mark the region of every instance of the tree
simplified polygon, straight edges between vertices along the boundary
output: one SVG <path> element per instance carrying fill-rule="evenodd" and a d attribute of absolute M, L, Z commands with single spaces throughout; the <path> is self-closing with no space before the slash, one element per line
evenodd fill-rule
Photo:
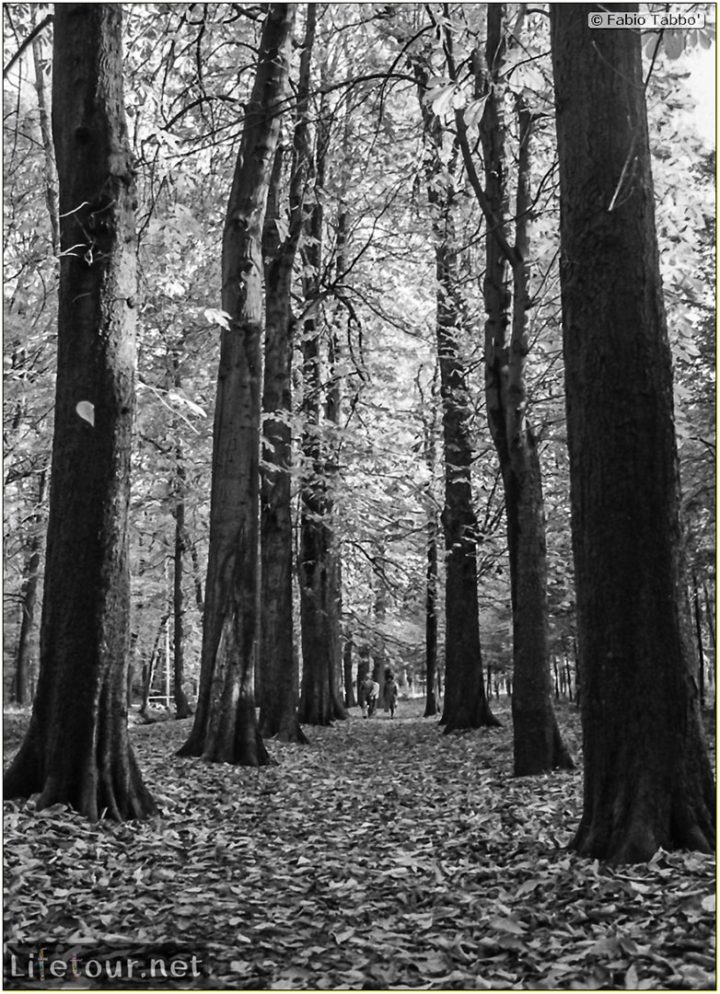
<path fill-rule="evenodd" d="M 174 485 L 176 490 L 174 515 L 175 519 L 175 528 L 173 566 L 173 613 L 174 617 L 173 642 L 173 693 L 177 719 L 183 719 L 190 716 L 191 712 L 184 688 L 185 632 L 185 595 L 183 585 L 184 559 L 187 548 L 187 534 L 185 520 L 186 504 L 185 499 L 187 483 L 182 443 L 178 440 L 175 446 L 176 468 Z"/>
<path fill-rule="evenodd" d="M 335 496 L 339 488 L 340 468 L 342 456 L 343 438 L 341 415 L 343 408 L 344 357 L 340 342 L 343 308 L 338 301 L 329 316 L 327 355 L 328 359 L 328 381 L 325 392 L 326 452 L 324 472 L 330 499 L 327 509 L 331 522 L 330 546 L 327 557 L 328 590 L 327 611 L 328 638 L 336 664 L 336 681 L 344 692 L 337 697 L 344 709 L 347 689 L 352 684 L 345 679 L 346 663 L 343 636 L 343 576 L 342 549 Z M 347 248 L 349 221 L 345 199 L 347 192 L 345 179 L 340 191 L 336 222 L 335 267 L 335 286 L 342 288 L 348 267 Z M 347 659 L 352 666 L 352 649 Z M 337 717 L 346 717 L 344 710 Z M 343 169 L 343 179 L 347 176 Z"/>
<path fill-rule="evenodd" d="M 281 239 L 280 187 L 283 175 L 282 149 L 278 148 L 271 186 L 263 240 L 264 246 L 266 295 L 265 363 L 263 394 L 263 430 L 264 456 L 261 487 L 262 613 L 261 649 L 258 668 L 260 728 L 264 736 L 279 735 L 283 740 L 306 743 L 307 739 L 299 724 L 297 713 L 298 693 L 297 653 L 294 646 L 292 570 L 293 566 L 293 528 L 291 503 L 292 433 L 292 364 L 295 320 L 291 302 L 293 269 L 304 223 L 304 202 L 311 158 L 309 139 L 309 86 L 316 18 L 316 4 L 309 4 L 299 72 L 290 184 L 290 216 L 285 237 Z"/>
<path fill-rule="evenodd" d="M 61 4 L 55 9 L 52 124 L 58 170 L 62 252 L 59 293 L 57 380 L 38 688 L 28 733 L 5 778 L 6 797 L 39 795 L 38 808 L 65 802 L 94 821 L 103 815 L 117 820 L 152 815 L 156 806 L 145 788 L 127 737 L 127 672 L 129 652 L 129 585 L 127 524 L 130 458 L 134 409 L 136 288 L 133 174 L 124 113 L 120 7 L 112 4 Z"/>
<path fill-rule="evenodd" d="M 640 37 L 636 31 L 589 28 L 587 19 L 602 6 L 576 4 L 550 7 L 561 197 L 561 277 L 573 540 L 577 597 L 585 774 L 583 815 L 572 846 L 580 853 L 616 863 L 648 860 L 658 848 L 690 848 L 711 852 L 714 845 L 714 785 L 700 724 L 697 687 L 680 553 L 678 464 L 673 418 L 672 370 L 658 258 Z"/>
<path fill-rule="evenodd" d="M 229 326 L 222 331 L 213 440 L 210 540 L 203 625 L 200 687 L 194 725 L 180 755 L 195 755 L 213 761 L 260 766 L 270 761 L 255 721 L 254 668 L 258 644 L 259 596 L 259 452 L 261 432 L 261 341 L 264 317 L 262 231 L 288 73 L 288 47 L 294 11 L 288 4 L 271 4 L 262 27 L 257 71 L 248 105 L 226 216 L 222 260 L 222 304 Z"/>
<path fill-rule="evenodd" d="M 334 540 L 332 526 L 332 497 L 329 491 L 322 418 L 322 354 L 321 345 L 324 329 L 321 312 L 324 213 L 323 202 L 329 131 L 326 107 L 321 97 L 318 117 L 314 169 L 314 201 L 308 217 L 302 254 L 304 267 L 303 292 L 308 311 L 304 320 L 302 344 L 303 414 L 305 420 L 302 439 L 304 465 L 300 499 L 300 545 L 298 559 L 300 584 L 301 635 L 303 661 L 299 715 L 303 723 L 325 725 L 347 716 L 339 691 L 340 655 L 339 626 L 332 623 L 338 608 L 331 602 L 337 595 L 337 562 L 334 556 Z"/>
<path fill-rule="evenodd" d="M 479 624 L 477 558 L 477 523 L 472 501 L 471 480 L 473 449 L 470 431 L 470 398 L 466 372 L 459 346 L 459 338 L 465 323 L 465 309 L 461 294 L 454 212 L 455 188 L 453 176 L 454 162 L 443 162 L 443 128 L 426 99 L 430 72 L 427 60 L 417 56 L 413 61 L 421 104 L 426 142 L 426 180 L 429 203 L 432 211 L 436 275 L 436 330 L 442 416 L 443 457 L 445 489 L 442 517 L 446 556 L 445 602 L 446 624 L 445 653 L 446 687 L 442 721 L 446 731 L 499 724 L 488 704 L 483 676 Z M 457 158 L 453 150 L 451 160 Z"/>
<path fill-rule="evenodd" d="M 439 712 L 437 696 L 438 670 L 438 635 L 437 631 L 438 591 L 438 529 L 436 501 L 433 491 L 435 479 L 437 405 L 431 402 L 427 407 L 419 374 L 416 381 L 420 398 L 420 417 L 422 421 L 422 447 L 428 478 L 426 493 L 426 573 L 425 596 L 425 666 L 426 700 L 424 717 L 432 717 Z M 434 401 L 437 390 L 437 365 L 431 383 L 431 400 Z"/>
<path fill-rule="evenodd" d="M 5 363 L 4 399 L 6 410 L 4 449 L 7 468 L 5 502 L 22 510 L 16 527 L 9 525 L 15 541 L 5 546 L 6 566 L 11 567 L 14 549 L 20 552 L 19 628 L 12 691 L 13 699 L 24 706 L 32 702 L 36 677 L 37 639 L 36 609 L 44 565 L 43 550 L 47 521 L 47 480 L 51 451 L 47 439 L 53 432 L 47 416 L 52 410 L 52 384 L 44 385 L 38 370 L 55 367 L 56 279 L 59 251 L 58 189 L 47 88 L 50 44 L 42 32 L 51 16 L 38 19 L 36 7 L 20 10 L 18 20 L 7 19 L 14 31 L 27 18 L 26 52 L 32 56 L 35 107 L 30 98 L 23 114 L 23 102 L 18 99 L 17 113 L 6 116 L 8 144 L 13 149 L 5 160 L 6 237 L 4 244 L 6 274 L 18 274 L 7 282 L 4 315 L 4 338 L 10 348 Z M 15 205 L 25 204 L 21 189 L 29 183 L 37 190 L 37 173 L 43 172 L 45 201 L 26 223 L 18 223 Z M 12 590 L 11 568 L 6 571 L 6 591 Z M 14 69 L 22 79 L 22 59 Z M 12 638 L 10 626 L 6 618 L 6 638 Z M 44 328 L 43 341 L 36 334 L 39 327 Z M 17 491 L 17 505 L 13 499 L 13 488 Z"/>
<path fill-rule="evenodd" d="M 540 463 L 536 439 L 529 422 L 526 359 L 529 349 L 528 316 L 529 306 L 529 217 L 531 209 L 530 163 L 533 116 L 521 94 L 515 95 L 518 136 L 514 245 L 508 255 L 504 249 L 509 226 L 506 151 L 507 131 L 500 71 L 507 49 L 504 34 L 506 10 L 504 3 L 488 6 L 485 57 L 487 73 L 477 70 L 479 97 L 485 101 L 479 128 L 484 158 L 485 196 L 492 219 L 486 218 L 484 296 L 487 317 L 485 329 L 485 387 L 488 424 L 499 459 L 504 488 L 510 572 L 513 627 L 513 687 L 514 771 L 519 777 L 573 765 L 559 732 L 552 705 L 548 634 L 547 567 L 544 506 Z M 466 162 L 469 157 L 467 134 L 463 126 L 458 130 Z M 504 239 L 495 237 L 499 225 Z"/>

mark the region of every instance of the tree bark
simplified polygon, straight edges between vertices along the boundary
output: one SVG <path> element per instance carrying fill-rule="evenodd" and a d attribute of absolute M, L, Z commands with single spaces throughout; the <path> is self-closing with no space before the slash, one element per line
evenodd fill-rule
<path fill-rule="evenodd" d="M 373 558 L 375 594 L 374 595 L 373 610 L 375 629 L 372 646 L 372 679 L 383 687 L 385 678 L 386 654 L 385 644 L 384 625 L 386 617 L 387 597 L 385 548 L 382 536 L 377 540 L 375 554 Z"/>
<path fill-rule="evenodd" d="M 304 197 L 310 165 L 310 152 L 308 128 L 310 72 L 316 20 L 316 6 L 310 3 L 300 62 L 290 184 L 290 218 L 286 238 L 280 238 L 280 186 L 282 174 L 282 151 L 278 149 L 271 183 L 263 240 L 265 264 L 266 300 L 265 368 L 263 394 L 263 423 L 264 457 L 261 479 L 262 620 L 261 649 L 258 670 L 260 718 L 260 729 L 263 736 L 277 736 L 282 740 L 304 744 L 308 741 L 298 721 L 298 673 L 297 656 L 293 649 L 294 630 L 292 577 L 293 561 L 293 532 L 291 502 L 292 432 L 292 364 L 295 321 L 291 304 L 293 268 L 304 222 Z"/>
<path fill-rule="evenodd" d="M 134 405 L 136 276 L 133 174 L 123 104 L 120 6 L 112 4 L 58 4 L 55 9 L 52 120 L 59 181 L 62 253 L 59 292 L 57 381 L 38 688 L 28 733 L 5 778 L 6 798 L 39 793 L 38 808 L 64 802 L 92 820 L 143 817 L 156 812 L 155 804 L 143 784 L 127 735 L 127 673 L 129 646 L 128 502 Z"/>
<path fill-rule="evenodd" d="M 338 333 L 340 310 L 336 307 L 329 333 L 328 350 L 328 383 L 326 391 L 325 413 L 328 429 L 327 457 L 325 461 L 325 478 L 329 496 L 336 490 L 335 480 L 339 473 L 342 443 L 340 424 L 342 405 L 342 386 L 343 378 L 339 337 Z M 335 521 L 336 514 L 335 501 L 330 496 L 327 507 L 331 528 L 331 544 L 328 554 L 328 628 L 333 657 L 338 661 L 337 681 L 341 687 L 344 679 L 342 658 L 343 644 L 342 638 L 343 620 L 343 583 L 342 550 Z M 346 190 L 342 188 L 337 220 L 335 269 L 337 285 L 342 285 L 347 263 L 348 216 L 344 201 Z"/>
<path fill-rule="evenodd" d="M 259 455 L 261 428 L 261 342 L 264 316 L 262 234 L 268 192 L 288 74 L 289 40 L 294 10 L 289 4 L 270 4 L 262 30 L 258 67 L 248 107 L 227 212 L 223 240 L 222 275 L 222 306 L 229 315 L 230 328 L 222 332 L 214 428 L 209 551 L 204 613 L 199 698 L 193 729 L 180 754 L 202 756 L 205 760 L 257 766 L 270 762 L 255 720 L 254 670 L 258 644 L 259 594 Z"/>
<path fill-rule="evenodd" d="M 548 640 L 547 572 L 544 507 L 539 456 L 527 416 L 526 357 L 529 349 L 527 329 L 528 289 L 528 223 L 532 200 L 530 193 L 530 149 L 532 118 L 521 97 L 516 98 L 519 138 L 514 251 L 508 259 L 494 227 L 486 217 L 486 263 L 483 291 L 487 316 L 485 330 L 485 388 L 488 423 L 499 461 L 504 488 L 513 617 L 513 693 L 512 697 L 514 772 L 517 776 L 540 774 L 557 767 L 570 768 L 574 766 L 561 737 L 553 709 Z M 505 144 L 507 132 L 499 70 L 507 53 L 504 35 L 505 4 L 489 5 L 485 56 L 486 70 L 475 70 L 478 95 L 486 98 L 480 129 L 484 163 L 485 195 L 493 220 L 500 224 L 504 240 L 509 243 L 508 230 L 509 201 Z"/>
<path fill-rule="evenodd" d="M 446 625 L 445 656 L 445 695 L 442 719 L 446 733 L 461 729 L 500 725 L 488 705 L 483 674 L 479 627 L 476 519 L 472 504 L 471 473 L 473 453 L 470 432 L 470 406 L 465 371 L 458 347 L 458 334 L 463 325 L 463 306 L 458 293 L 457 253 L 453 213 L 454 188 L 450 173 L 453 167 L 442 163 L 442 130 L 439 121 L 422 98 L 428 86 L 429 69 L 426 57 L 415 57 L 411 61 L 419 92 L 427 146 L 426 178 L 429 201 L 433 215 L 436 269 L 436 328 L 442 410 L 444 475 L 445 481 L 444 506 L 441 518 L 444 532 L 446 560 L 445 603 Z"/>
<path fill-rule="evenodd" d="M 426 537 L 426 586 L 425 609 L 425 650 L 426 702 L 423 717 L 434 717 L 439 711 L 436 690 L 438 671 L 438 635 L 437 612 L 438 588 L 438 527 L 436 501 L 433 493 L 436 463 L 436 406 L 437 366 L 434 374 L 430 401 L 428 408 L 431 413 L 427 419 L 425 413 L 425 400 L 418 375 L 417 383 L 420 394 L 424 457 L 428 474 L 426 501 L 427 510 Z"/>
<path fill-rule="evenodd" d="M 184 677 L 184 659 L 185 637 L 184 627 L 185 601 L 183 586 L 185 543 L 186 532 L 185 523 L 185 506 L 186 476 L 181 442 L 178 441 L 175 448 L 176 458 L 175 532 L 174 553 L 173 604 L 174 637 L 173 642 L 173 687 L 176 718 L 183 719 L 190 716 L 191 710 L 183 687 Z"/>
<path fill-rule="evenodd" d="M 470 479 L 473 455 L 470 434 L 470 410 L 465 372 L 458 347 L 458 333 L 463 325 L 463 306 L 458 294 L 457 255 L 452 203 L 454 195 L 448 167 L 442 164 L 442 132 L 439 121 L 422 100 L 430 71 L 420 60 L 412 64 L 419 87 L 429 158 L 426 170 L 429 203 L 432 209 L 435 247 L 437 353 L 440 370 L 440 393 L 442 405 L 443 455 L 445 478 L 445 504 L 441 515 L 445 541 L 445 697 L 442 719 L 446 733 L 465 728 L 499 725 L 488 704 L 483 675 L 478 604 L 477 531 Z"/>
<path fill-rule="evenodd" d="M 661 847 L 713 851 L 715 834 L 714 784 L 700 721 L 696 671 L 682 571 L 678 465 L 673 416 L 672 367 L 659 269 L 640 39 L 635 31 L 588 28 L 588 16 L 605 8 L 594 5 L 551 5 L 551 22 L 561 194 L 561 281 L 574 560 L 577 598 L 584 750 L 584 808 L 573 848 L 584 855 L 617 863 L 646 861 Z"/>
<path fill-rule="evenodd" d="M 304 280 L 304 298 L 314 310 L 304 323 L 303 346 L 303 411 L 305 422 L 302 440 L 305 469 L 301 487 L 299 575 L 300 579 L 301 635 L 303 663 L 299 712 L 300 722 L 325 726 L 347 715 L 341 700 L 338 683 L 340 645 L 333 637 L 333 629 L 330 621 L 334 588 L 331 566 L 333 539 L 331 523 L 332 507 L 328 489 L 322 435 L 320 323 L 317 317 L 323 237 L 322 193 L 316 199 L 307 225 L 309 238 L 303 249 L 303 261 L 308 273 Z M 323 191 L 325 158 L 328 139 L 325 115 L 328 110 L 321 105 L 318 126 L 314 184 L 317 191 Z"/>
<path fill-rule="evenodd" d="M 703 588 L 706 611 L 706 615 L 710 636 L 710 645 L 714 647 L 716 641 L 714 615 L 714 605 L 713 601 L 709 595 L 707 585 L 703 583 Z"/>
<path fill-rule="evenodd" d="M 147 663 L 143 669 L 143 684 L 142 697 L 140 709 L 140 714 L 145 715 L 148 707 L 150 694 L 158 660 L 160 656 L 161 646 L 161 641 L 164 629 L 169 620 L 169 614 L 162 616 L 158 625 L 157 632 L 150 656 Z"/>
<path fill-rule="evenodd" d="M 697 578 L 693 576 L 693 603 L 699 664 L 698 668 L 699 682 L 699 701 L 701 710 L 705 705 L 705 657 L 702 630 L 702 619 Z"/>
<path fill-rule="evenodd" d="M 200 564 L 195 540 L 190 537 L 189 533 L 186 533 L 186 546 L 190 551 L 193 570 L 193 584 L 195 595 L 195 601 L 197 609 L 202 613 L 204 610 L 204 602 Z"/>
<path fill-rule="evenodd" d="M 444 729 L 446 733 L 461 729 L 499 725 L 488 704 L 484 684 L 479 627 L 476 521 L 472 503 L 471 484 L 472 446 L 470 438 L 468 394 L 464 369 L 458 353 L 456 336 L 460 317 L 453 298 L 456 287 L 455 258 L 451 247 L 452 237 L 446 234 L 436 248 L 436 271 L 438 284 L 436 325 L 443 412 L 443 436 L 445 479 L 445 502 L 442 516 L 446 555 L 445 609 L 446 614 Z M 450 216 L 446 213 L 444 220 L 450 226 Z"/>
<path fill-rule="evenodd" d="M 258 703 L 260 707 L 260 731 L 265 736 L 277 735 L 285 741 L 307 742 L 297 718 L 298 675 L 293 652 L 293 602 L 292 581 L 293 535 L 291 503 L 292 428 L 290 422 L 292 405 L 291 382 L 293 339 L 290 297 L 294 248 L 298 244 L 296 238 L 293 243 L 276 248 L 274 261 L 266 265 L 266 321 L 263 437 L 265 445 L 261 482 L 261 548 L 262 552 L 261 643 L 258 671 Z M 275 215 L 267 219 L 275 227 Z"/>
<path fill-rule="evenodd" d="M 439 709 L 436 695 L 438 650 L 437 617 L 438 555 L 438 542 L 436 513 L 433 507 L 429 514 L 427 524 L 426 577 L 425 631 L 426 657 L 426 702 L 423 717 L 431 717 L 436 715 Z"/>

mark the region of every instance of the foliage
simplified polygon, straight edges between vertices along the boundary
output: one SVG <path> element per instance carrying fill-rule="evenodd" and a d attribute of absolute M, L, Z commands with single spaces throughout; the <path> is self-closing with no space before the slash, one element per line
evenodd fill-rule
<path fill-rule="evenodd" d="M 429 482 L 423 454 L 423 423 L 432 399 L 434 300 L 430 214 L 425 202 L 420 113 L 406 54 L 427 44 L 435 75 L 427 98 L 440 113 L 461 106 L 472 137 L 482 110 L 466 78 L 451 86 L 427 9 L 415 4 L 342 4 L 320 10 L 311 130 L 323 112 L 329 141 L 323 198 L 326 218 L 321 280 L 323 317 L 338 334 L 343 397 L 339 425 L 324 421 L 319 428 L 340 464 L 331 481 L 335 523 L 342 549 L 345 627 L 359 642 L 384 643 L 418 674 L 422 669 L 427 490 L 439 500 L 441 478 Z M 171 566 L 177 487 L 176 442 L 181 444 L 186 474 L 186 523 L 196 566 L 185 570 L 189 684 L 196 678 L 201 617 L 195 580 L 205 581 L 210 445 L 220 328 L 219 249 L 227 190 L 255 60 L 260 17 L 254 6 L 136 4 L 125 9 L 126 106 L 137 169 L 140 292 L 139 387 L 132 502 L 133 621 L 136 673 L 149 658 L 172 591 Z M 676 363 L 676 423 L 679 437 L 689 572 L 714 591 L 714 388 L 712 156 L 695 133 L 686 78 L 696 53 L 691 44 L 680 54 L 670 31 L 654 59 L 648 84 L 660 242 L 667 307 Z M 34 62 L 27 48 L 5 78 L 5 457 L 6 611 L 8 656 L 15 641 L 31 536 L 44 529 L 45 507 L 35 508 L 36 474 L 46 465 L 52 424 L 56 268 L 48 212 L 36 178 L 45 171 Z M 557 193 L 546 17 L 529 11 L 523 26 L 524 51 L 512 46 L 503 69 L 509 100 L 520 93 L 537 113 L 534 147 L 529 376 L 530 418 L 538 430 L 546 505 L 553 650 L 557 657 L 572 651 L 574 621 L 557 268 Z M 508 582 L 501 496 L 484 412 L 478 210 L 460 178 L 458 236 L 466 247 L 464 276 L 469 332 L 461 344 L 474 408 L 474 495 L 481 536 L 479 551 L 483 649 L 497 669 L 509 668 Z M 462 72 L 485 30 L 483 5 L 451 4 L 447 8 Z M 4 6 L 6 65 L 45 11 L 20 2 Z M 349 219 L 345 273 L 335 271 L 339 212 Z M 50 45 L 47 29 L 38 36 L 39 67 L 48 90 Z M 302 435 L 301 385 L 296 383 L 293 437 Z M 375 616 L 375 597 L 381 586 L 386 592 L 385 618 Z M 293 106 L 288 106 L 283 131 L 288 142 Z M 296 458 L 294 482 L 308 469 Z M 431 6 L 437 24 L 445 15 L 440 5 Z M 376 552 L 382 542 L 385 564 L 379 568 Z"/>

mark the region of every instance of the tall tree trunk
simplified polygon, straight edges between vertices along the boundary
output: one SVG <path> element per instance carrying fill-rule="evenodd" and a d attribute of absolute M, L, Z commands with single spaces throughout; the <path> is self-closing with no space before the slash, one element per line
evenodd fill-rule
<path fill-rule="evenodd" d="M 716 640 L 715 633 L 714 610 L 714 601 L 710 598 L 707 585 L 703 583 L 703 589 L 706 611 L 707 622 L 710 635 L 710 644 L 714 652 L 714 648 Z"/>
<path fill-rule="evenodd" d="M 184 719 L 192 713 L 183 687 L 184 677 L 184 659 L 185 637 L 184 627 L 185 601 L 183 586 L 185 543 L 186 534 L 185 515 L 186 476 L 182 446 L 178 440 L 175 448 L 176 458 L 175 532 L 174 551 L 173 604 L 174 635 L 173 644 L 173 685 L 176 719 Z"/>
<path fill-rule="evenodd" d="M 581 854 L 615 863 L 647 861 L 660 847 L 713 851 L 715 834 L 714 782 L 701 728 L 696 672 L 682 572 L 678 464 L 673 418 L 672 366 L 666 326 L 655 225 L 640 35 L 633 31 L 589 28 L 588 17 L 605 9 L 597 4 L 551 5 L 551 22 L 560 179 L 561 231 L 561 282 L 573 539 L 581 672 L 584 752 L 584 808 L 573 846 Z"/>
<path fill-rule="evenodd" d="M 94 821 L 103 815 L 116 820 L 146 816 L 157 810 L 141 778 L 127 735 L 127 675 L 129 640 L 128 502 L 134 405 L 136 276 L 133 175 L 124 114 L 120 7 L 113 4 L 58 4 L 55 10 L 52 121 L 59 181 L 62 253 L 59 292 L 57 381 L 38 688 L 28 733 L 5 778 L 5 797 L 39 795 L 37 808 L 64 802 Z"/>
<path fill-rule="evenodd" d="M 333 524 L 329 554 L 328 582 L 328 627 L 332 654 L 336 667 L 335 685 L 338 689 L 338 700 L 343 707 L 342 714 L 336 716 L 343 718 L 347 716 L 344 707 L 344 695 L 343 691 L 344 677 L 343 652 L 344 648 L 342 616 L 343 612 L 342 587 L 342 552 L 336 529 Z"/>
<path fill-rule="evenodd" d="M 293 653 L 293 602 L 292 579 L 293 539 L 291 503 L 292 428 L 290 423 L 291 411 L 291 374 L 293 339 L 290 294 L 292 275 L 292 257 L 287 255 L 287 242 L 282 254 L 266 265 L 266 328 L 263 403 L 264 418 L 263 433 L 265 445 L 261 484 L 261 548 L 262 552 L 261 643 L 258 670 L 258 703 L 260 707 L 260 729 L 264 736 L 278 735 L 285 741 L 307 742 L 297 719 L 298 676 Z M 275 226 L 276 214 L 267 219 Z"/>
<path fill-rule="evenodd" d="M 293 269 L 304 220 L 304 198 L 310 164 L 308 125 L 310 73 L 316 18 L 316 6 L 310 3 L 300 62 L 290 184 L 290 219 L 286 238 L 280 239 L 280 187 L 282 175 L 282 151 L 278 149 L 272 178 L 263 238 L 265 264 L 266 300 L 265 371 L 263 393 L 263 423 L 264 457 L 261 480 L 262 620 L 258 681 L 261 734 L 300 743 L 308 741 L 298 722 L 298 675 L 297 656 L 293 649 L 294 634 L 292 577 L 293 557 L 293 535 L 291 501 L 292 431 L 292 370 L 294 318 L 291 303 Z"/>
<path fill-rule="evenodd" d="M 499 725 L 487 702 L 483 674 L 479 627 L 476 519 L 472 503 L 471 472 L 473 454 L 470 433 L 470 407 L 465 371 L 458 347 L 458 334 L 463 325 L 463 305 L 460 299 L 453 207 L 454 189 L 450 174 L 454 166 L 443 163 L 441 124 L 424 100 L 430 75 L 428 55 L 411 59 L 420 99 L 427 147 L 426 177 L 428 198 L 433 215 L 436 269 L 436 328 L 442 410 L 445 491 L 442 517 L 446 556 L 445 602 L 446 628 L 445 651 L 445 695 L 442 719 L 446 733 L 459 729 Z"/>
<path fill-rule="evenodd" d="M 42 537 L 35 531 L 29 543 L 24 581 L 21 592 L 21 619 L 13 687 L 13 698 L 21 705 L 29 704 L 31 699 L 30 649 L 42 555 Z M 60 248 L 60 238 L 57 179 L 51 124 L 41 50 L 43 45 L 39 37 L 32 41 L 32 50 L 41 137 L 43 149 L 45 197 L 49 215 L 53 255 L 57 256 Z M 43 469 L 38 476 L 38 511 L 45 498 L 46 469 Z M 23 404 L 19 404 L 15 414 L 13 428 L 17 429 L 25 413 Z M 36 514 L 32 517 L 36 527 L 39 523 L 40 517 Z M 14 305 L 11 300 L 9 310 Z"/>
<path fill-rule="evenodd" d="M 304 294 L 306 302 L 311 305 L 312 313 L 304 322 L 303 347 L 303 412 L 305 420 L 302 442 L 305 467 L 301 488 L 299 575 L 300 580 L 301 631 L 303 665 L 299 714 L 302 723 L 328 725 L 335 719 L 347 717 L 338 688 L 339 644 L 334 640 L 330 619 L 334 589 L 331 574 L 333 539 L 331 524 L 331 501 L 328 491 L 321 425 L 322 394 L 319 306 L 320 271 L 322 262 L 323 215 L 322 193 L 315 198 L 308 226 L 309 239 L 303 250 L 304 265 L 311 274 L 304 278 Z M 320 106 L 314 183 L 317 191 L 324 190 L 324 163 L 328 141 L 326 117 L 327 108 Z"/>
<path fill-rule="evenodd" d="M 424 717 L 435 716 L 439 711 L 436 693 L 438 656 L 437 617 L 438 555 L 438 530 L 434 507 L 429 512 L 427 524 L 426 574 L 425 635 L 426 657 L 426 700 Z"/>
<path fill-rule="evenodd" d="M 513 710 L 514 775 L 530 775 L 574 766 L 561 737 L 553 709 L 548 638 L 547 573 L 544 508 L 539 457 L 527 416 L 526 357 L 529 349 L 527 329 L 528 289 L 528 224 L 532 201 L 530 190 L 530 148 L 532 117 L 521 97 L 516 98 L 519 137 L 514 252 L 508 259 L 490 221 L 486 226 L 486 264 L 483 288 L 487 317 L 485 331 L 485 367 L 486 407 L 491 436 L 498 455 L 504 487 L 513 616 Z M 485 60 L 487 75 L 477 71 L 478 95 L 487 98 L 479 128 L 483 150 L 486 198 L 493 217 L 507 239 L 508 196 L 505 142 L 507 132 L 499 70 L 507 53 L 504 36 L 505 4 L 488 6 Z M 512 294 L 508 285 L 509 263 L 512 271 Z"/>
<path fill-rule="evenodd" d="M 230 328 L 222 332 L 214 429 L 209 551 L 204 614 L 199 697 L 193 729 L 180 754 L 201 756 L 207 760 L 257 766 L 270 762 L 255 720 L 254 671 L 258 642 L 259 598 L 259 457 L 261 426 L 261 339 L 264 320 L 262 234 L 268 192 L 288 74 L 289 40 L 295 10 L 289 4 L 270 4 L 262 30 L 258 66 L 250 100 L 246 108 L 244 128 L 229 200 L 223 239 L 222 278 L 222 306 L 230 316 Z"/>
<path fill-rule="evenodd" d="M 21 618 L 13 685 L 13 698 L 20 705 L 30 704 L 30 657 L 31 639 L 34 621 L 37 592 L 42 556 L 42 538 L 38 531 L 40 520 L 40 509 L 45 497 L 46 470 L 42 470 L 38 475 L 37 510 L 30 518 L 33 531 L 29 543 L 25 578 L 21 591 Z"/>
<path fill-rule="evenodd" d="M 204 610 L 204 601 L 200 565 L 197 549 L 196 541 L 190 537 L 189 533 L 186 532 L 186 546 L 190 552 L 193 571 L 193 584 L 195 595 L 195 601 L 197 609 L 202 613 Z"/>
<path fill-rule="evenodd" d="M 161 652 L 161 641 L 165 627 L 169 620 L 169 613 L 161 617 L 149 659 L 143 670 L 143 686 L 140 713 L 145 716 L 148 707 L 150 694 L 158 660 Z"/>
<path fill-rule="evenodd" d="M 575 685 L 575 702 L 578 706 L 581 704 L 582 690 L 578 647 L 577 638 L 573 638 L 573 655 L 574 663 Z"/>
<path fill-rule="evenodd" d="M 424 717 L 434 717 L 439 711 L 437 699 L 438 655 L 437 595 L 438 591 L 438 524 L 434 487 L 436 464 L 436 423 L 437 365 L 433 377 L 430 400 L 426 402 L 419 375 L 415 381 L 419 390 L 423 431 L 423 452 L 428 475 L 428 480 L 425 497 L 427 518 L 426 527 L 426 586 L 425 609 L 425 660 L 426 700 Z"/>
<path fill-rule="evenodd" d="M 377 682 L 383 688 L 386 659 L 384 625 L 386 617 L 387 597 L 385 549 L 382 536 L 376 546 L 376 552 L 373 558 L 375 589 L 373 607 L 375 630 L 372 648 L 373 665 L 372 670 L 372 679 Z"/>
<path fill-rule="evenodd" d="M 487 700 L 483 675 L 479 628 L 476 521 L 472 503 L 471 483 L 472 449 L 469 430 L 470 413 L 465 373 L 458 351 L 457 334 L 460 317 L 454 297 L 457 288 L 454 251 L 450 248 L 453 238 L 452 223 L 448 209 L 444 216 L 445 232 L 436 248 L 436 270 L 438 286 L 436 327 L 443 409 L 443 441 L 445 476 L 445 502 L 442 516 L 446 554 L 445 606 L 446 626 L 445 663 L 446 680 L 443 719 L 446 733 L 459 729 L 498 725 Z"/>
<path fill-rule="evenodd" d="M 135 670 L 135 656 L 138 638 L 138 631 L 132 630 L 130 636 L 130 642 L 129 659 L 127 675 L 127 699 L 128 709 L 132 704 Z"/>
<path fill-rule="evenodd" d="M 699 590 L 697 578 L 693 576 L 693 596 L 694 616 L 696 631 L 699 665 L 698 669 L 699 679 L 699 700 L 701 709 L 705 706 L 705 657 L 702 632 L 702 617 L 699 596 Z"/>
<path fill-rule="evenodd" d="M 333 494 L 335 490 L 335 479 L 338 475 L 341 457 L 342 437 L 340 430 L 340 421 L 342 406 L 342 381 L 340 344 L 338 332 L 340 311 L 337 307 L 329 332 L 328 351 L 328 383 L 326 391 L 325 414 L 328 430 L 327 454 L 324 471 L 328 495 L 327 510 L 331 525 L 331 544 L 328 554 L 328 628 L 333 657 L 337 660 L 338 668 L 337 680 L 343 686 L 342 648 L 343 585 L 342 550 L 335 522 L 336 509 Z M 336 279 L 338 286 L 342 284 L 347 265 L 348 214 L 343 199 L 345 192 L 343 187 L 338 212 L 336 238 Z"/>

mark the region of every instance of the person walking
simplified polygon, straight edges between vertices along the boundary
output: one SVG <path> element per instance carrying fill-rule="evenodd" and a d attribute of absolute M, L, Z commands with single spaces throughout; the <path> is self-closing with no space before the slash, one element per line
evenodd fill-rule
<path fill-rule="evenodd" d="M 391 718 L 394 718 L 399 692 L 399 688 L 391 672 L 386 677 L 383 692 L 384 708 L 390 711 Z"/>
<path fill-rule="evenodd" d="M 373 680 L 369 674 L 361 684 L 361 705 L 363 718 L 372 717 L 376 709 L 380 690 L 379 684 Z"/>

